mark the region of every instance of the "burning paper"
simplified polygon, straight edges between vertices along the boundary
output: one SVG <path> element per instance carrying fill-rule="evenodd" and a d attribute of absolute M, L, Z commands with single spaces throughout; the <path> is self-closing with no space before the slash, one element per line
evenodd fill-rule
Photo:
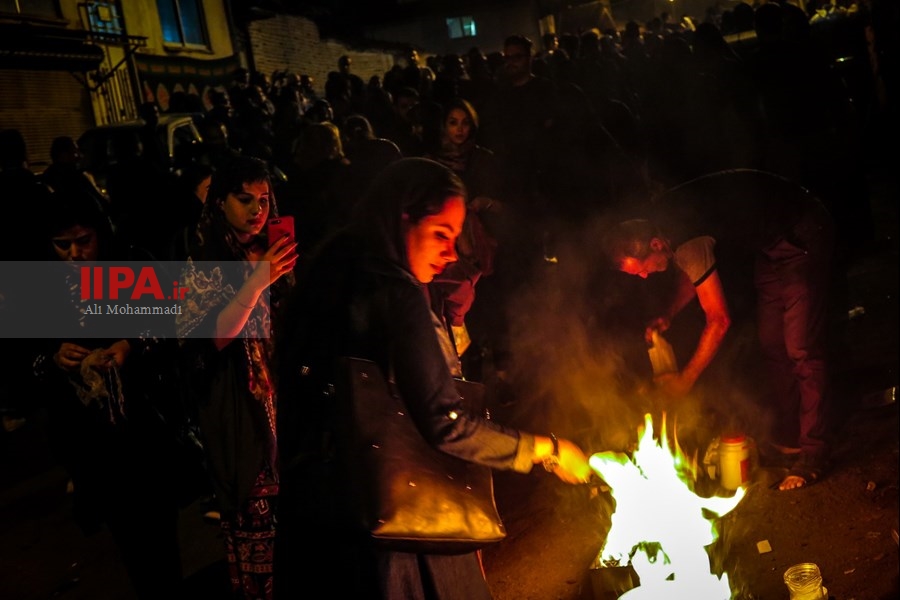
<path fill-rule="evenodd" d="M 599 555 L 600 562 L 605 565 L 625 565 L 630 563 L 639 577 L 641 586 L 633 591 L 639 598 L 660 598 L 689 597 L 699 600 L 729 600 L 732 596 L 727 575 L 718 576 L 712 573 L 706 548 L 717 539 L 716 525 L 706 515 L 723 516 L 733 509 L 745 495 L 740 487 L 732 497 L 700 497 L 693 493 L 693 484 L 696 479 L 696 466 L 687 461 L 676 441 L 672 450 L 666 437 L 665 416 L 659 441 L 654 440 L 652 417 L 647 413 L 637 448 L 630 457 L 623 453 L 607 452 L 595 454 L 590 458 L 590 465 L 609 486 L 616 505 L 606 542 Z M 624 596 L 634 597 L 630 591 Z"/>

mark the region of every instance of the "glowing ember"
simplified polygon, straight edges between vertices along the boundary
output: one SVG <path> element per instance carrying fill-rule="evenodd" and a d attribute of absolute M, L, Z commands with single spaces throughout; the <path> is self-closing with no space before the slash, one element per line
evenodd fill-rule
<path fill-rule="evenodd" d="M 651 415 L 647 414 L 638 445 L 631 458 L 622 453 L 608 452 L 593 454 L 589 463 L 609 487 L 616 504 L 606 542 L 598 557 L 604 566 L 631 564 L 640 579 L 640 587 L 623 595 L 629 598 L 659 598 L 690 597 L 699 600 L 729 600 L 732 596 L 727 575 L 718 576 L 712 573 L 706 548 L 718 538 L 715 523 L 705 517 L 705 513 L 720 517 L 732 510 L 744 496 L 744 490 L 740 487 L 732 497 L 700 497 L 693 493 L 693 484 L 696 479 L 696 466 L 688 461 L 676 442 L 672 451 L 667 440 L 664 414 L 659 443 L 654 440 Z"/>

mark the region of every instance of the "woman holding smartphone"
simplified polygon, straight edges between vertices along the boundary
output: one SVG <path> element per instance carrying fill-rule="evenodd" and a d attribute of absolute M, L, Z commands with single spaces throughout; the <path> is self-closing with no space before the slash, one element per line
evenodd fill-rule
<path fill-rule="evenodd" d="M 182 302 L 182 313 L 176 319 L 177 331 L 193 372 L 199 425 L 222 518 L 228 567 L 235 598 L 270 598 L 275 528 L 275 501 L 279 485 L 275 429 L 276 397 L 270 362 L 272 358 L 272 331 L 281 301 L 294 282 L 293 268 L 297 260 L 296 241 L 286 235 L 270 240 L 264 233 L 268 218 L 277 214 L 270 176 L 264 160 L 240 156 L 214 173 L 198 229 L 198 240 L 191 249 L 181 284 L 189 290 Z"/>

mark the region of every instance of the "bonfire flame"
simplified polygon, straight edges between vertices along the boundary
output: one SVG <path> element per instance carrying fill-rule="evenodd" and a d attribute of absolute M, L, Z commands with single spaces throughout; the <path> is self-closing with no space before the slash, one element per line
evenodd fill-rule
<path fill-rule="evenodd" d="M 696 478 L 696 462 L 688 461 L 676 441 L 672 451 L 666 437 L 665 414 L 662 419 L 662 432 L 658 443 L 654 440 L 652 418 L 647 414 L 637 448 L 631 457 L 623 453 L 609 452 L 594 454 L 589 463 L 609 487 L 616 504 L 606 542 L 599 555 L 600 562 L 606 566 L 631 564 L 640 579 L 640 588 L 648 593 L 653 588 L 661 588 L 670 598 L 673 586 L 697 600 L 728 600 L 732 596 L 726 573 L 719 577 L 712 573 L 706 548 L 716 540 L 718 535 L 713 519 L 723 516 L 733 509 L 745 495 L 740 487 L 732 497 L 699 497 L 692 491 Z"/>

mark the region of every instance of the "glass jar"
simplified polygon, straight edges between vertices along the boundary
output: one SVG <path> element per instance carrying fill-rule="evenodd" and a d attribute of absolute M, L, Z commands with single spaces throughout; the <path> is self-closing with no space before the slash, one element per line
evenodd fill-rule
<path fill-rule="evenodd" d="M 789 567 L 784 574 L 784 581 L 788 588 L 790 593 L 790 600 L 823 600 L 827 599 L 827 591 L 822 584 L 822 577 L 819 569 L 817 565 L 813 563 L 802 563 Z"/>

